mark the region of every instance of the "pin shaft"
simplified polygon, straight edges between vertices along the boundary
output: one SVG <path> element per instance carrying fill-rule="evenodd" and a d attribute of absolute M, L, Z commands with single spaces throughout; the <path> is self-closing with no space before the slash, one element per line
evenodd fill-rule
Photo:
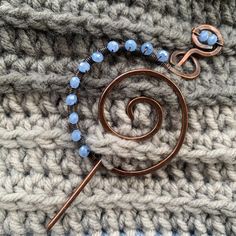
<path fill-rule="evenodd" d="M 100 161 L 102 160 L 98 160 L 94 166 L 89 173 L 81 183 L 75 190 L 73 193 L 67 200 L 61 208 L 56 214 L 49 222 L 47 226 L 47 231 L 51 230 L 51 229 L 60 218 L 65 212 L 67 209 L 72 203 L 79 194 L 91 179 L 95 174 L 97 170 L 100 166 L 102 162 Z"/>

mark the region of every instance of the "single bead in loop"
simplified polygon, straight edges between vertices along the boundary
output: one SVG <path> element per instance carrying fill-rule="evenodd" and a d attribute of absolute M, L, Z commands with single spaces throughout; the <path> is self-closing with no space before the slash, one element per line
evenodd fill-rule
<path fill-rule="evenodd" d="M 84 61 L 80 63 L 78 67 L 78 69 L 81 73 L 85 73 L 89 71 L 90 69 L 90 64 L 88 62 Z"/>
<path fill-rule="evenodd" d="M 168 62 L 169 58 L 169 53 L 165 50 L 161 50 L 157 51 L 157 55 L 156 53 L 157 59 L 158 61 L 163 63 Z"/>
<path fill-rule="evenodd" d="M 103 61 L 104 59 L 104 57 L 102 53 L 100 52 L 94 52 L 92 55 L 92 60 L 95 62 L 99 63 Z"/>
<path fill-rule="evenodd" d="M 117 52 L 119 49 L 119 44 L 115 41 L 110 41 L 107 45 L 107 49 L 111 52 Z"/>
<path fill-rule="evenodd" d="M 216 44 L 217 40 L 218 40 L 216 35 L 215 34 L 211 34 L 208 39 L 207 42 L 208 45 L 212 46 Z"/>
<path fill-rule="evenodd" d="M 127 51 L 131 51 L 132 52 L 136 50 L 137 46 L 136 42 L 134 40 L 130 39 L 131 40 L 127 40 L 125 43 L 125 48 Z"/>
<path fill-rule="evenodd" d="M 209 31 L 207 30 L 202 30 L 199 35 L 198 38 L 199 41 L 203 43 L 207 42 L 209 35 Z"/>
<path fill-rule="evenodd" d="M 77 99 L 78 100 L 76 95 L 74 94 L 69 94 L 66 98 L 66 104 L 69 106 L 75 105 L 77 103 Z"/>
<path fill-rule="evenodd" d="M 79 155 L 84 158 L 87 158 L 88 157 L 90 153 L 90 149 L 88 145 L 82 145 L 79 149 Z"/>
<path fill-rule="evenodd" d="M 69 123 L 73 124 L 77 124 L 79 120 L 79 117 L 77 113 L 76 112 L 72 112 L 69 116 Z"/>
<path fill-rule="evenodd" d="M 79 141 L 81 138 L 81 132 L 77 129 L 75 130 L 71 133 L 71 139 L 75 142 Z"/>
<path fill-rule="evenodd" d="M 153 47 L 151 43 L 147 42 L 143 44 L 142 44 L 141 48 L 141 52 L 145 55 L 150 55 L 153 51 Z"/>
<path fill-rule="evenodd" d="M 73 76 L 70 81 L 70 87 L 76 89 L 78 88 L 80 84 L 80 80 L 79 77 L 75 76 Z"/>

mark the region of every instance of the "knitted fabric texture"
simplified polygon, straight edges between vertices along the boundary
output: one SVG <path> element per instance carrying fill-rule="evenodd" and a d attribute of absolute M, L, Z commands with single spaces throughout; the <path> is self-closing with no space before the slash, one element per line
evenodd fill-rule
<path fill-rule="evenodd" d="M 189 109 L 189 127 L 184 144 L 176 157 L 168 166 L 144 177 L 120 177 L 102 167 L 52 230 L 52 235 L 100 235 L 106 233 L 110 235 L 137 235 L 137 232 L 148 235 L 236 235 L 236 56 L 236 5 L 235 1 L 189 1 L 181 0 L 159 1 L 151 0 L 123 1 L 52 0 L 44 1 L 2 0 L 0 4 L 0 178 L 0 235 L 46 235 L 46 224 L 73 190 L 90 170 L 93 164 L 87 159 L 81 159 L 76 152 L 76 147 L 70 139 L 65 101 L 67 84 L 79 62 L 97 49 L 104 47 L 109 40 L 114 39 L 122 42 L 130 38 L 134 39 L 140 44 L 147 41 L 152 42 L 156 49 L 164 47 L 170 52 L 176 49 L 186 50 L 191 47 L 191 28 L 200 24 L 208 23 L 218 27 L 224 37 L 225 45 L 221 54 L 212 58 L 204 58 L 200 60 L 202 70 L 200 75 L 195 81 L 185 81 L 162 68 L 141 58 L 124 55 L 107 57 L 102 64 L 95 65 L 81 84 L 80 109 L 80 125 L 82 133 L 86 134 L 86 141 L 95 153 L 101 154 L 103 163 L 109 169 L 120 164 L 127 169 L 143 167 L 159 159 L 171 150 L 179 134 L 181 116 L 176 98 L 164 83 L 142 77 L 126 81 L 117 87 L 107 101 L 106 110 L 107 117 L 117 132 L 134 135 L 140 134 L 151 128 L 155 118 L 150 107 L 144 104 L 138 104 L 135 110 L 135 119 L 133 125 L 126 114 L 125 108 L 129 99 L 141 94 L 149 95 L 165 104 L 165 122 L 160 131 L 151 139 L 141 143 L 123 140 L 105 132 L 98 120 L 98 101 L 103 88 L 118 75 L 131 69 L 145 67 L 159 71 L 169 76 L 179 87 L 186 99 Z"/>

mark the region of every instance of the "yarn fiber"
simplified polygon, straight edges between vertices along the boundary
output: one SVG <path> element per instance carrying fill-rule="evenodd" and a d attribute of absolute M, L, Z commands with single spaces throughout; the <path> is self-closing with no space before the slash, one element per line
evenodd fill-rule
<path fill-rule="evenodd" d="M 148 41 L 152 43 L 155 49 L 164 48 L 171 52 L 176 49 L 186 50 L 191 47 L 191 28 L 200 24 L 208 23 L 217 27 L 221 32 L 225 41 L 225 45 L 221 54 L 211 58 L 200 58 L 202 72 L 196 80 L 186 81 L 160 67 L 143 59 L 126 55 L 107 58 L 102 64 L 96 65 L 81 83 L 80 102 L 80 125 L 82 133 L 86 134 L 86 141 L 94 152 L 101 155 L 104 165 L 109 169 L 119 164 L 127 168 L 144 166 L 153 161 L 157 161 L 170 150 L 178 136 L 180 114 L 176 98 L 164 84 L 138 77 L 135 81 L 128 80 L 118 86 L 107 101 L 106 114 L 112 125 L 119 131 L 134 134 L 141 133 L 150 128 L 155 117 L 150 107 L 139 103 L 135 110 L 135 121 L 133 125 L 124 111 L 127 101 L 137 95 L 146 94 L 159 99 L 165 106 L 165 112 L 169 114 L 163 127 L 152 139 L 140 143 L 123 140 L 105 132 L 98 120 L 98 100 L 104 87 L 119 74 L 132 69 L 145 67 L 159 71 L 170 77 L 178 86 L 186 98 L 189 110 L 189 127 L 184 144 L 176 157 L 168 166 L 144 177 L 120 177 L 102 167 L 52 230 L 52 235 L 151 235 L 236 235 L 236 60 L 236 8 L 236 1 L 188 1 L 182 0 L 160 1 L 151 0 L 123 1 L 54 0 L 42 1 L 2 0 L 0 4 L 0 178 L 0 235 L 47 235 L 45 225 L 94 165 L 89 159 L 81 159 L 76 152 L 76 147 L 69 137 L 67 109 L 65 105 L 66 87 L 79 62 L 96 50 L 103 47 L 111 39 L 121 41 L 131 38 L 140 44 Z"/>

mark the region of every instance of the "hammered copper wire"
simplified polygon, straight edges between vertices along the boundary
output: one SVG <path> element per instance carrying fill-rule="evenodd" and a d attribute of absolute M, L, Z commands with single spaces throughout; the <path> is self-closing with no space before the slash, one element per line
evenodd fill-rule
<path fill-rule="evenodd" d="M 49 222 L 47 226 L 47 231 L 51 230 L 51 229 L 60 218 L 65 212 L 70 205 L 72 204 L 75 199 L 84 188 L 91 179 L 95 174 L 97 170 L 101 165 L 101 160 L 97 160 L 94 166 L 89 173 L 83 180 L 80 184 L 71 195 L 67 200 L 56 214 Z"/>
<path fill-rule="evenodd" d="M 197 78 L 199 75 L 201 70 L 199 61 L 193 56 L 191 55 L 185 60 L 186 62 L 189 57 L 191 61 L 192 61 L 194 66 L 194 70 L 191 72 L 183 72 L 178 65 L 178 57 L 182 55 L 185 57 L 186 53 L 186 51 L 182 51 L 176 50 L 171 55 L 169 61 L 169 63 L 164 65 L 165 67 L 173 73 L 187 80 L 191 80 Z M 177 64 L 177 69 L 176 67 Z M 172 66 L 173 65 L 175 66 Z"/>
<path fill-rule="evenodd" d="M 210 57 L 218 54 L 222 49 L 224 43 L 223 38 L 219 30 L 217 29 L 213 26 L 206 24 L 204 24 L 197 27 L 192 30 L 192 40 L 193 44 L 197 47 L 189 49 L 187 52 L 183 51 L 176 51 L 171 54 L 170 59 L 170 63 L 169 63 L 164 66 L 172 72 L 178 75 L 187 80 L 191 80 L 197 78 L 200 73 L 201 70 L 200 65 L 198 61 L 193 55 L 199 55 L 205 57 Z M 198 39 L 199 32 L 203 30 L 208 30 L 215 34 L 216 34 L 217 38 L 218 39 L 216 44 L 212 46 L 205 44 L 201 43 Z M 194 67 L 194 69 L 192 72 L 188 73 L 181 70 L 181 66 L 189 59 L 191 59 L 193 63 Z M 184 55 L 181 60 L 177 62 L 179 56 L 182 56 L 180 55 Z"/>
<path fill-rule="evenodd" d="M 170 161 L 178 152 L 184 140 L 185 135 L 187 130 L 188 122 L 188 114 L 187 105 L 183 96 L 181 92 L 175 84 L 168 78 L 162 74 L 148 69 L 137 69 L 124 73 L 111 81 L 105 89 L 100 97 L 98 108 L 99 112 L 99 118 L 101 123 L 106 131 L 111 133 L 119 137 L 135 141 L 142 141 L 150 138 L 157 133 L 161 126 L 163 118 L 163 111 L 160 103 L 152 98 L 143 96 L 134 98 L 128 103 L 127 108 L 127 113 L 132 121 L 133 117 L 133 111 L 134 105 L 141 102 L 149 104 L 154 107 L 157 113 L 158 117 L 157 123 L 151 131 L 141 136 L 136 137 L 126 136 L 120 134 L 116 132 L 110 127 L 105 118 L 104 109 L 105 101 L 107 97 L 113 88 L 122 81 L 127 78 L 138 75 L 147 75 L 153 78 L 162 80 L 168 84 L 172 89 L 178 97 L 182 113 L 182 125 L 180 135 L 178 140 L 175 146 L 170 154 L 159 162 L 147 168 L 140 170 L 126 170 L 118 168 L 112 168 L 112 172 L 122 175 L 129 176 L 136 176 L 145 175 L 150 173 L 160 168 Z M 47 230 L 50 230 L 59 219 L 65 212 L 89 181 L 96 172 L 99 167 L 102 163 L 102 161 L 97 159 L 92 153 L 95 164 L 93 168 L 64 204 L 60 210 L 56 214 L 48 223 Z"/>
<path fill-rule="evenodd" d="M 127 113 L 131 120 L 133 119 L 133 109 L 136 104 L 142 102 L 149 104 L 155 108 L 158 118 L 157 122 L 151 131 L 139 137 L 125 136 L 118 133 L 111 129 L 105 118 L 104 111 L 104 107 L 106 98 L 112 89 L 121 81 L 130 76 L 139 75 L 141 74 L 146 75 L 163 80 L 173 89 L 178 98 L 182 113 L 182 119 L 181 117 L 182 124 L 179 138 L 171 153 L 164 158 L 159 162 L 145 169 L 139 170 L 125 170 L 118 168 L 114 168 L 112 171 L 118 174 L 126 176 L 138 176 L 150 173 L 166 165 L 178 152 L 183 144 L 188 124 L 188 112 L 186 102 L 181 92 L 175 84 L 168 78 L 162 74 L 148 69 L 139 69 L 127 72 L 119 76 L 108 85 L 104 90 L 99 101 L 99 115 L 100 121 L 105 130 L 121 138 L 136 141 L 142 141 L 150 138 L 157 133 L 161 126 L 163 117 L 163 111 L 160 103 L 152 98 L 143 96 L 132 99 L 127 106 Z M 184 51 L 176 51 L 171 54 L 170 59 L 170 63 L 162 64 L 166 68 L 182 78 L 190 80 L 196 78 L 200 72 L 200 65 L 197 59 L 192 55 L 194 54 L 206 57 L 212 56 L 218 54 L 222 49 L 224 43 L 221 33 L 213 26 L 205 24 L 197 27 L 192 30 L 192 40 L 196 48 L 193 48 L 186 52 Z M 64 204 L 58 212 L 49 222 L 47 226 L 47 230 L 50 230 L 76 198 L 96 172 L 101 165 L 103 161 L 93 154 L 89 156 L 94 160 L 95 164 L 93 168 Z M 200 43 L 197 36 L 201 30 L 209 30 L 217 35 L 218 41 L 215 46 L 211 46 Z M 194 69 L 192 72 L 188 73 L 181 71 L 181 66 L 189 59 L 193 61 Z M 158 62 L 154 53 L 150 57 Z M 91 56 L 85 60 L 92 64 Z M 75 111 L 79 108 L 75 105 L 72 110 Z M 104 48 L 99 51 L 106 53 L 106 48 Z M 183 55 L 182 59 L 178 63 L 178 58 Z M 76 73 L 76 75 L 83 76 L 83 75 Z M 69 107 L 68 112 L 71 111 Z M 76 127 L 78 127 L 77 123 Z"/>
<path fill-rule="evenodd" d="M 117 77 L 109 83 L 107 87 L 105 89 L 100 97 L 98 107 L 99 114 L 98 115 L 99 120 L 103 127 L 105 131 L 109 132 L 110 133 L 123 139 L 137 141 L 143 141 L 150 138 L 157 133 L 160 128 L 162 124 L 163 116 L 163 111 L 161 106 L 159 102 L 152 98 L 143 96 L 132 98 L 127 105 L 126 109 L 126 113 L 132 121 L 134 117 L 133 112 L 134 106 L 138 103 L 147 103 L 152 106 L 155 110 L 157 115 L 158 115 L 158 119 L 154 127 L 147 133 L 140 136 L 129 136 L 123 135 L 113 130 L 106 120 L 105 115 L 105 111 L 104 107 L 105 105 L 105 101 L 112 89 L 125 79 L 129 77 L 131 77 L 135 75 L 148 74 L 148 70 L 144 69 L 137 69 L 139 70 L 135 70 L 127 72 Z"/>
<path fill-rule="evenodd" d="M 178 152 L 183 143 L 185 135 L 187 130 L 188 122 L 188 111 L 186 102 L 181 92 L 177 86 L 169 78 L 158 72 L 148 69 L 143 69 L 138 69 L 126 72 L 111 81 L 109 85 L 105 89 L 100 97 L 98 108 L 99 112 L 99 119 L 104 129 L 108 132 L 112 133 L 112 134 L 121 138 L 136 141 L 142 141 L 152 137 L 154 135 L 155 135 L 161 126 L 161 122 L 157 122 L 153 129 L 147 133 L 140 136 L 128 136 L 122 135 L 113 130 L 109 125 L 105 117 L 104 107 L 105 101 L 107 97 L 113 88 L 125 79 L 133 76 L 142 75 L 148 75 L 152 79 L 162 80 L 168 84 L 172 89 L 176 95 L 178 99 L 180 106 L 182 114 L 182 121 L 181 119 L 182 124 L 180 134 L 175 146 L 170 154 L 163 158 L 160 162 L 156 163 L 150 167 L 140 170 L 126 170 L 118 168 L 111 169 L 116 173 L 121 175 L 132 176 L 145 175 L 150 173 L 160 168 L 170 161 Z M 162 120 L 162 109 L 160 103 L 153 99 L 148 97 L 141 96 L 135 98 L 136 103 L 141 103 L 139 102 L 148 103 L 151 105 L 156 106 L 157 112 L 159 116 L 158 118 Z M 126 110 L 131 110 L 134 108 L 128 105 Z"/>

